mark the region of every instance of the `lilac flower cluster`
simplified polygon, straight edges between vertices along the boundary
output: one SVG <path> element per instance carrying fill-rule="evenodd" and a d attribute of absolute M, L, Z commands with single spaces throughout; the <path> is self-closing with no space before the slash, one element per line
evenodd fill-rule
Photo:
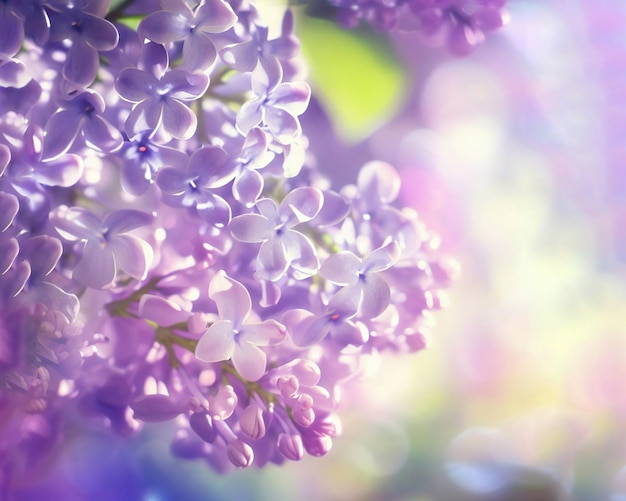
<path fill-rule="evenodd" d="M 355 184 L 336 193 L 304 154 L 305 139 L 299 121 L 311 97 L 308 84 L 296 80 L 298 45 L 291 12 L 286 11 L 280 34 L 271 39 L 254 6 L 244 0 L 162 1 L 119 2 L 111 8 L 106 1 L 8 0 L 0 3 L 0 370 L 0 492 L 8 492 L 28 475 L 32 482 L 35 464 L 61 443 L 64 414 L 77 410 L 83 418 L 122 434 L 134 433 L 145 423 L 171 420 L 179 427 L 170 447 L 174 456 L 203 459 L 218 470 L 325 455 L 341 428 L 336 412 L 342 382 L 362 372 L 367 356 L 386 351 L 418 351 L 433 323 L 430 311 L 441 307 L 456 267 L 439 256 L 437 240 L 410 211 L 395 207 L 400 177 L 388 163 L 372 162 L 363 167 Z M 141 19 L 136 30 L 125 25 L 130 16 Z"/>
<path fill-rule="evenodd" d="M 486 35 L 501 28 L 508 20 L 508 13 L 506 9 L 506 0 L 327 0 L 336 10 L 336 16 L 340 25 L 346 28 L 356 28 L 363 20 L 378 30 L 386 31 L 398 28 L 419 31 L 423 37 L 431 43 L 444 46 L 455 56 L 466 56 L 478 45 L 484 41 Z"/>

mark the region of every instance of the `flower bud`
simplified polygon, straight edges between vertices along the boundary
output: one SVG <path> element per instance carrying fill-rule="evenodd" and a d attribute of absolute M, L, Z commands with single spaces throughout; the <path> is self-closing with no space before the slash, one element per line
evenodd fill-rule
<path fill-rule="evenodd" d="M 248 437 L 253 440 L 257 440 L 265 436 L 265 423 L 263 419 L 263 411 L 259 406 L 253 403 L 244 410 L 240 418 L 240 423 L 241 431 Z"/>
<path fill-rule="evenodd" d="M 238 403 L 238 398 L 231 385 L 227 385 L 219 390 L 215 396 L 212 403 L 211 409 L 213 417 L 224 420 L 231 416 Z"/>
<path fill-rule="evenodd" d="M 299 387 L 299 383 L 298 379 L 294 376 L 280 377 L 277 382 L 277 386 L 281 393 L 284 398 L 291 398 L 295 397 L 298 391 Z"/>
<path fill-rule="evenodd" d="M 303 437 L 303 444 L 306 451 L 311 455 L 317 457 L 324 455 L 331 450 L 332 446 L 332 440 L 330 436 L 324 435 L 309 434 Z"/>
<path fill-rule="evenodd" d="M 278 447 L 280 452 L 289 460 L 298 461 L 302 459 L 304 455 L 304 449 L 301 435 L 281 433 L 278 438 Z"/>
<path fill-rule="evenodd" d="M 239 439 L 235 439 L 229 443 L 227 450 L 227 456 L 233 465 L 239 468 L 244 468 L 250 466 L 254 460 L 254 456 L 253 449 L 246 443 Z"/>
<path fill-rule="evenodd" d="M 206 442 L 211 443 L 215 440 L 217 433 L 209 415 L 205 412 L 195 412 L 190 415 L 189 422 L 191 428 L 200 438 Z"/>

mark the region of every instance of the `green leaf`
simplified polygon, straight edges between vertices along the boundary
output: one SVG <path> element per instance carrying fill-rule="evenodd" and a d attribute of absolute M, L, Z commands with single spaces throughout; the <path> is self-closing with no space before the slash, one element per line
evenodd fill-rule
<path fill-rule="evenodd" d="M 137 31 L 138 26 L 143 18 L 145 16 L 138 15 L 136 16 L 126 16 L 119 19 L 118 22 L 127 26 L 135 31 Z"/>
<path fill-rule="evenodd" d="M 349 142 L 356 142 L 364 139 L 393 116 L 405 98 L 408 81 L 406 72 L 394 53 L 387 39 L 372 32 L 360 30 L 345 31 L 332 22 L 306 17 L 302 17 L 298 25 L 298 32 L 302 45 L 302 51 L 309 66 L 314 87 L 314 93 L 323 105 L 340 137 Z"/>

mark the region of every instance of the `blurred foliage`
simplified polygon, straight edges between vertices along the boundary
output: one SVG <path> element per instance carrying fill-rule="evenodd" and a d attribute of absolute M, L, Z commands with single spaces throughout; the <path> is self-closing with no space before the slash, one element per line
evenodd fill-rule
<path fill-rule="evenodd" d="M 387 38 L 365 29 L 347 31 L 342 29 L 332 22 L 311 17 L 302 17 L 297 26 L 302 45 L 302 51 L 310 70 L 311 78 L 315 87 L 314 94 L 318 97 L 331 119 L 337 134 L 346 142 L 356 142 L 364 139 L 393 116 L 406 98 L 409 85 L 408 76 Z"/>

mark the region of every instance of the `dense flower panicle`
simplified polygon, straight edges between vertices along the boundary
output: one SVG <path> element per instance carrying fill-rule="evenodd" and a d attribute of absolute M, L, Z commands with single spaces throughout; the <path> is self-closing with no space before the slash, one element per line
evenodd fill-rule
<path fill-rule="evenodd" d="M 173 455 L 204 459 L 218 471 L 325 455 L 342 428 L 336 414 L 342 382 L 359 374 L 364 357 L 387 351 L 418 351 L 433 325 L 430 311 L 446 305 L 445 292 L 456 270 L 438 254 L 437 240 L 410 211 L 395 206 L 400 178 L 391 165 L 376 161 L 363 166 L 355 184 L 336 192 L 305 154 L 308 142 L 298 119 L 309 103 L 310 87 L 294 79 L 298 48 L 292 13 L 286 12 L 279 36 L 271 38 L 253 3 L 221 0 L 122 3 L 108 11 L 108 2 L 0 1 L 0 310 L 0 436 L 4 438 L 25 415 L 51 451 L 59 442 L 63 406 L 71 400 L 83 417 L 123 435 L 135 433 L 145 423 L 174 420 L 179 427 L 171 445 Z M 5 441 L 0 448 L 0 487 L 11 485 L 31 458 L 26 449 L 7 461 Z M 14 436 L 9 445 L 17 450 L 32 439 L 32 432 Z M 143 16 L 136 33 L 121 22 L 130 14 Z M 461 9 L 460 2 L 430 3 L 422 8 Z"/>

